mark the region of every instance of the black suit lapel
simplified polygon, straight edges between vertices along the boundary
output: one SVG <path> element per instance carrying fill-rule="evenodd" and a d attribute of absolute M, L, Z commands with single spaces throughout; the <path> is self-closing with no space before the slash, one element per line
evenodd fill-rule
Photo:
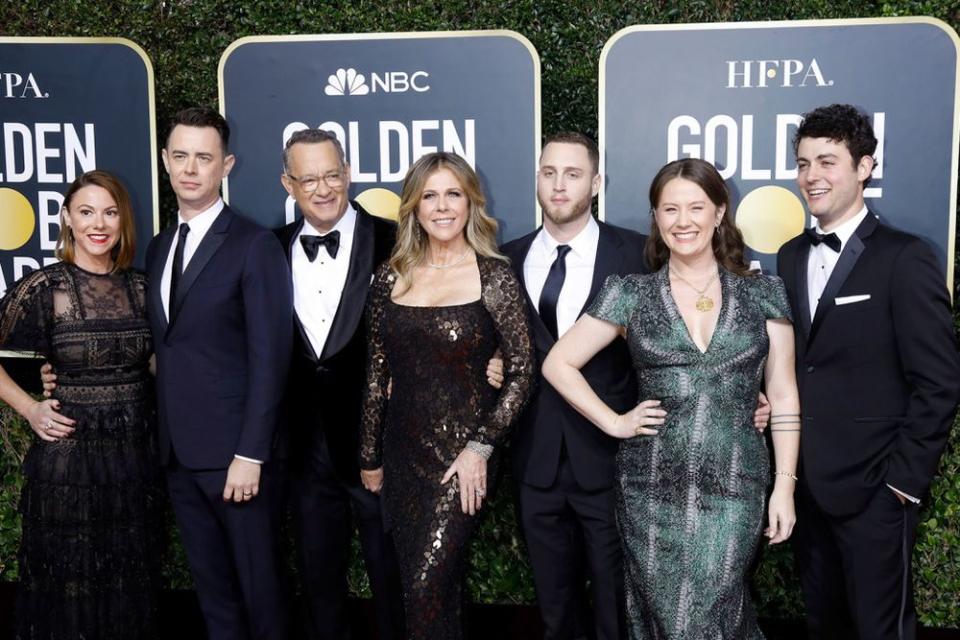
<path fill-rule="evenodd" d="M 809 341 L 813 340 L 826 315 L 835 307 L 834 299 L 839 292 L 857 263 L 865 248 L 863 239 L 869 236 L 879 223 L 873 213 L 869 213 L 845 245 L 820 298 L 810 331 Z"/>
<path fill-rule="evenodd" d="M 580 311 L 579 315 L 583 314 L 587 307 L 591 304 L 609 275 L 619 273 L 624 257 L 621 250 L 622 240 L 615 235 L 606 225 L 599 223 L 599 234 L 597 250 L 594 265 L 591 288 L 584 306 Z"/>
<path fill-rule="evenodd" d="M 211 227 L 202 240 L 191 258 L 178 283 L 176 300 L 171 302 L 171 316 L 173 320 L 171 326 L 175 323 L 187 295 L 206 265 L 226 239 L 227 231 L 234 215 L 228 207 L 224 207 L 213 223 Z"/>
<path fill-rule="evenodd" d="M 374 224 L 370 216 L 356 207 L 357 211 L 354 235 L 347 277 L 335 317 L 323 349 L 320 360 L 326 359 L 341 350 L 352 338 L 362 317 L 372 276 L 375 266 L 375 235 Z"/>
<path fill-rule="evenodd" d="M 177 227 L 174 226 L 165 230 L 157 237 L 157 249 L 154 254 L 155 258 L 149 269 L 148 277 L 150 302 L 148 306 L 153 316 L 154 327 L 159 327 L 161 332 L 166 333 L 168 326 L 168 320 L 163 308 L 162 295 L 162 278 L 165 266 L 169 256 L 170 250 Z"/>
<path fill-rule="evenodd" d="M 805 234 L 798 244 L 795 255 L 794 270 L 796 303 L 795 307 L 803 334 L 809 337 L 811 328 L 811 318 L 809 302 L 808 281 L 808 262 L 811 243 Z"/>

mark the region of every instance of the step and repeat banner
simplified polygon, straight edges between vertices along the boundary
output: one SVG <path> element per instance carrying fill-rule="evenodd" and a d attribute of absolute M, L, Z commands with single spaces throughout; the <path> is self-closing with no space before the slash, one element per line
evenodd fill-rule
<path fill-rule="evenodd" d="M 778 247 L 811 224 L 795 183 L 797 172 L 792 140 L 802 112 L 831 103 L 852 103 L 870 115 L 879 143 L 873 177 L 866 191 L 867 205 L 887 223 L 925 238 L 934 247 L 952 284 L 958 141 L 958 36 L 946 23 L 926 18 L 885 19 L 725 24 L 636 26 L 622 30 L 610 39 L 602 51 L 600 63 L 600 143 L 607 186 L 600 199 L 600 216 L 611 223 L 646 231 L 650 225 L 648 185 L 662 164 L 683 157 L 699 157 L 716 164 L 731 190 L 737 225 L 743 232 L 753 259 L 767 272 L 774 272 Z"/>
<path fill-rule="evenodd" d="M 220 64 L 220 106 L 231 127 L 231 147 L 238 160 L 224 188 L 232 207 L 270 227 L 281 226 L 297 217 L 295 203 L 280 185 L 282 147 L 293 132 L 313 126 L 334 132 L 344 147 L 351 170 L 351 197 L 376 215 L 395 219 L 402 179 L 410 165 L 422 155 L 435 151 L 451 151 L 463 156 L 478 173 L 488 200 L 488 211 L 500 221 L 500 240 L 509 240 L 531 231 L 536 225 L 535 173 L 540 139 L 540 67 L 537 52 L 523 36 L 511 31 L 251 37 L 236 41 L 223 54 Z"/>
<path fill-rule="evenodd" d="M 136 265 L 142 266 L 147 243 L 158 229 L 157 170 L 153 69 L 148 57 L 137 44 L 121 38 L 22 38 L 0 37 L 0 297 L 10 285 L 28 272 L 55 261 L 54 250 L 59 232 L 62 195 L 77 176 L 92 169 L 106 170 L 118 176 L 130 192 L 134 209 L 138 244 Z"/>

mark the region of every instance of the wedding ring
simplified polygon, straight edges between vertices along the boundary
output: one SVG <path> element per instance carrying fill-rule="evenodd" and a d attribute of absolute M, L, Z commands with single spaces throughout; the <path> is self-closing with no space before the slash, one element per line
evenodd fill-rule
<path fill-rule="evenodd" d="M 480 488 L 476 488 L 478 489 L 475 489 L 475 493 L 478 497 L 482 497 L 481 498 L 485 496 L 485 490 Z"/>
<path fill-rule="evenodd" d="M 242 496 L 251 496 L 254 494 L 251 492 L 243 492 Z"/>
<path fill-rule="evenodd" d="M 53 426 L 53 424 L 52 420 L 48 420 L 44 426 L 44 430 L 46 431 L 50 430 Z"/>

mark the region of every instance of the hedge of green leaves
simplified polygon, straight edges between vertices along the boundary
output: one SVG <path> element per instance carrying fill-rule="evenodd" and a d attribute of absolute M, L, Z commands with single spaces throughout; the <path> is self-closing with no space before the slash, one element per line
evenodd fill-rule
<path fill-rule="evenodd" d="M 122 36 L 141 44 L 153 61 L 156 80 L 157 111 L 161 127 L 177 109 L 194 104 L 217 105 L 217 63 L 224 48 L 239 37 L 258 35 L 494 29 L 511 29 L 524 35 L 537 47 L 542 63 L 542 109 L 544 134 L 567 129 L 597 134 L 597 74 L 599 54 L 606 40 L 620 29 L 635 24 L 751 21 L 923 15 L 938 17 L 956 28 L 960 22 L 960 3 L 954 0 L 872 2 L 853 0 L 639 0 L 632 2 L 611 2 L 604 0 L 447 0 L 439 2 L 348 0 L 121 0 L 9 0 L 0 4 L 0 36 Z M 915 558 L 918 608 L 924 625 L 960 628 L 960 441 L 955 432 L 928 504 L 924 508 Z M 517 532 L 511 481 L 507 478 L 487 514 L 474 551 L 469 583 L 474 599 L 486 602 L 533 602 L 533 591 L 523 543 Z M 21 422 L 5 414 L 0 432 L 0 579 L 16 580 L 15 553 L 19 531 L 15 508 L 21 482 L 18 463 L 29 441 L 29 429 Z M 755 578 L 755 592 L 762 614 L 783 619 L 800 616 L 799 594 L 788 547 L 766 551 Z M 166 574 L 173 587 L 189 583 L 177 545 L 172 545 Z M 175 206 L 169 187 L 162 180 L 161 205 L 163 223 L 168 223 Z M 365 593 L 365 578 L 357 562 L 352 575 L 355 591 Z"/>

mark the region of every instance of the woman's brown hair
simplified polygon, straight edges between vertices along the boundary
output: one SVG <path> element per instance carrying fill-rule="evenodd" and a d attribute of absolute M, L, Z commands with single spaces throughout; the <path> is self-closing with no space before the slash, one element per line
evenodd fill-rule
<path fill-rule="evenodd" d="M 749 275 L 750 271 L 745 260 L 745 244 L 740 230 L 735 226 L 730 208 L 730 198 L 724 180 L 713 165 L 700 159 L 692 158 L 685 158 L 668 163 L 662 167 L 651 183 L 649 194 L 651 209 L 651 231 L 645 246 L 645 258 L 651 270 L 658 270 L 669 261 L 670 252 L 662 238 L 656 220 L 656 211 L 663 191 L 668 182 L 676 178 L 682 178 L 698 185 L 716 207 L 725 209 L 720 222 L 715 229 L 712 239 L 712 247 L 715 258 L 724 269 L 738 275 Z"/>

